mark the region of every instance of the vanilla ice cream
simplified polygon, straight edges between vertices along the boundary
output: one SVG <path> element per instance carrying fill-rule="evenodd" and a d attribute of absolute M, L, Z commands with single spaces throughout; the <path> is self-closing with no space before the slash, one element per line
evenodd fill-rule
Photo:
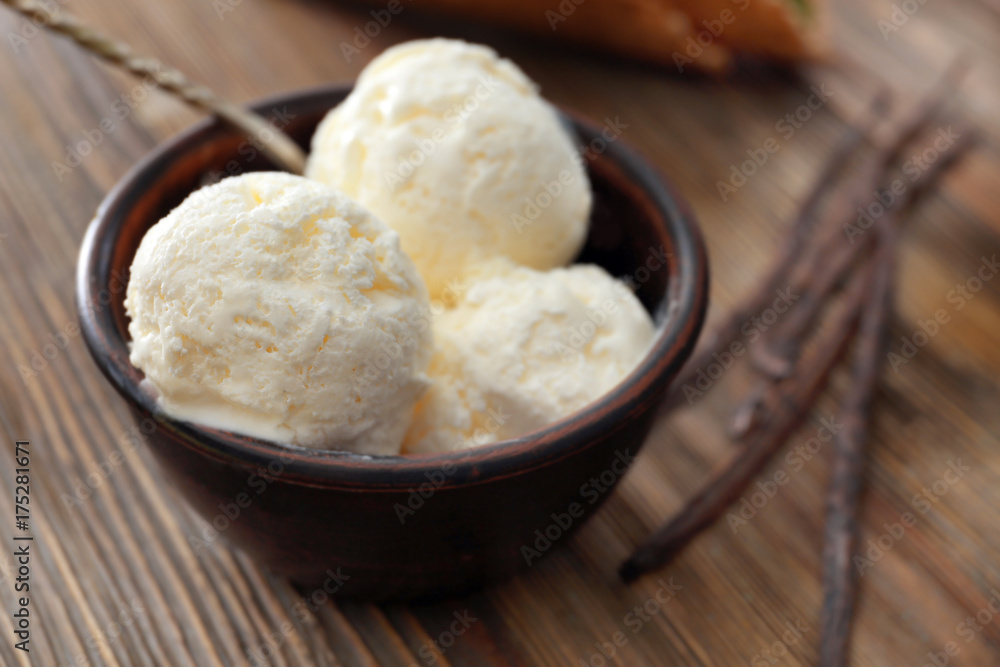
<path fill-rule="evenodd" d="M 348 197 L 319 182 L 283 173 L 255 173 L 227 179 L 194 193 L 146 233 L 132 263 L 125 304 L 132 338 L 131 360 L 154 386 L 163 410 L 173 417 L 261 438 L 317 448 L 336 448 L 371 454 L 397 454 L 415 403 L 427 386 L 425 370 L 432 352 L 428 294 L 410 259 L 400 250 L 398 235 Z"/>
<path fill-rule="evenodd" d="M 553 108 L 539 96 L 536 86 L 517 66 L 485 47 L 445 38 L 408 42 L 390 49 L 374 59 L 360 75 L 352 93 L 322 121 L 314 136 L 306 176 L 337 187 L 361 203 L 400 234 L 402 245 L 424 278 L 432 297 L 438 297 L 451 281 L 463 281 L 472 268 L 498 256 L 539 270 L 565 265 L 575 257 L 585 239 L 592 197 L 580 157 Z"/>
<path fill-rule="evenodd" d="M 649 349 L 654 337 L 654 322 L 630 289 L 597 266 L 576 265 L 544 272 L 522 267 L 473 283 L 459 298 L 454 308 L 443 311 L 434 320 L 435 353 L 428 372 L 433 384 L 418 404 L 403 447 L 404 452 L 448 451 L 517 437 L 572 413 L 611 390 L 635 367 Z"/>

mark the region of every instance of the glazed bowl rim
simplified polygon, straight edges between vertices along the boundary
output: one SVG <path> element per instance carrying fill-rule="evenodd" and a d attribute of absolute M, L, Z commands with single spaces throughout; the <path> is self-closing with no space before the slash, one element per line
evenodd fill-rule
<path fill-rule="evenodd" d="M 157 146 L 135 164 L 105 197 L 88 228 L 81 247 L 77 273 L 77 305 L 84 342 L 98 366 L 121 396 L 145 419 L 154 419 L 154 429 L 168 429 L 183 446 L 194 448 L 210 458 L 254 470 L 266 469 L 280 460 L 281 475 L 299 484 L 389 491 L 440 479 L 439 471 L 446 473 L 449 483 L 476 483 L 514 475 L 564 459 L 623 427 L 626 421 L 653 407 L 694 346 L 704 318 L 707 299 L 707 261 L 699 229 L 688 208 L 657 170 L 620 139 L 606 144 L 605 153 L 658 212 L 667 227 L 656 232 L 671 239 L 667 293 L 658 298 L 659 315 L 654 343 L 637 367 L 609 393 L 567 417 L 515 439 L 445 453 L 378 456 L 286 445 L 176 420 L 160 412 L 153 397 L 140 387 L 141 373 L 128 362 L 127 332 L 120 331 L 110 304 L 99 305 L 112 270 L 110 266 L 128 210 L 143 195 L 137 189 L 145 176 L 160 173 L 171 161 L 196 149 L 203 139 L 231 131 L 217 118 L 206 118 Z M 318 106 L 350 91 L 352 83 L 335 83 L 317 87 L 290 91 L 248 104 L 250 108 L 264 115 L 281 105 Z M 559 110 L 565 120 L 580 129 L 596 128 L 571 112 Z M 124 298 L 124 285 L 118 294 L 111 293 L 109 298 Z"/>

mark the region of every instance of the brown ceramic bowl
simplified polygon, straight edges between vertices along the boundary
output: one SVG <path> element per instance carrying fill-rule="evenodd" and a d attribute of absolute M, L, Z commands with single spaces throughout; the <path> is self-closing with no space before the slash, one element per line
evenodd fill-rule
<path fill-rule="evenodd" d="M 623 462 L 638 452 L 651 426 L 656 405 L 693 347 L 702 323 L 706 302 L 707 267 L 703 247 L 692 215 L 658 174 L 622 142 L 601 139 L 601 129 L 566 115 L 584 143 L 595 149 L 587 167 L 596 193 L 591 232 L 580 261 L 599 263 L 615 275 L 635 277 L 641 301 L 654 315 L 658 328 L 654 347 L 636 369 L 615 390 L 574 415 L 518 439 L 462 452 L 402 457 L 374 457 L 281 445 L 159 416 L 154 400 L 139 387 L 144 375 L 129 363 L 127 324 L 123 303 L 128 269 L 143 233 L 215 173 L 274 169 L 246 137 L 215 120 L 207 120 L 160 146 L 131 170 L 103 202 L 84 240 L 78 268 L 78 304 L 84 338 L 98 366 L 130 406 L 137 421 L 136 436 L 146 443 L 190 502 L 219 534 L 257 557 L 274 571 L 304 585 L 324 585 L 339 596 L 378 599 L 434 595 L 466 589 L 535 561 L 534 549 L 542 558 L 601 504 L 624 471 Z M 278 123 L 305 148 L 322 116 L 349 92 L 349 86 L 339 85 L 285 95 L 253 106 L 265 117 L 280 113 Z M 211 543 L 217 533 L 198 530 L 192 544 Z M 668 256 L 663 266 L 657 258 L 661 247 Z"/>

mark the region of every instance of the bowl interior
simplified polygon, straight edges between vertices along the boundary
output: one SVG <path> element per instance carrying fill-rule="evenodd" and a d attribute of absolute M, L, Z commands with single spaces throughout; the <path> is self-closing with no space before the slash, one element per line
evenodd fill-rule
<path fill-rule="evenodd" d="M 659 175 L 616 137 L 609 142 L 600 129 L 565 113 L 565 121 L 577 131 L 595 194 L 589 237 L 578 261 L 599 264 L 618 277 L 630 278 L 642 303 L 653 314 L 658 327 L 657 340 L 642 364 L 610 394 L 572 416 L 519 439 L 459 452 L 399 457 L 374 457 L 280 445 L 159 417 L 160 427 L 175 430 L 186 442 L 216 457 L 240 461 L 251 467 L 264 464 L 280 452 L 283 460 L 293 459 L 288 471 L 306 480 L 322 479 L 347 484 L 410 483 L 449 459 L 462 466 L 454 481 L 479 479 L 487 462 L 493 475 L 565 457 L 573 447 L 585 447 L 591 435 L 608 426 L 607 420 L 626 419 L 632 410 L 659 397 L 693 346 L 704 315 L 707 274 L 703 248 L 692 217 Z M 276 168 L 259 149 L 259 141 L 210 119 L 160 146 L 130 171 L 103 202 L 83 244 L 78 277 L 78 297 L 83 335 L 99 366 L 119 392 L 142 413 L 156 414 L 154 401 L 138 387 L 143 375 L 128 362 L 128 336 L 124 300 L 129 265 L 145 232 L 193 191 L 224 176 Z M 341 101 L 351 87 L 339 85 L 295 93 L 256 104 L 253 108 L 307 149 L 313 131 L 326 112 Z"/>

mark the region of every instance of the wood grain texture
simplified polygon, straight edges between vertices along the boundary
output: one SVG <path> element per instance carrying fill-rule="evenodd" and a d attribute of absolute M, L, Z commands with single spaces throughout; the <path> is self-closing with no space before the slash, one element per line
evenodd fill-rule
<path fill-rule="evenodd" d="M 841 371 L 814 414 L 760 481 L 783 469 L 790 478 L 744 527 L 717 524 L 668 568 L 627 588 L 614 572 L 633 547 L 673 512 L 732 451 L 724 432 L 727 415 L 747 379 L 733 370 L 710 395 L 658 424 L 639 462 L 595 518 L 523 574 L 465 598 L 418 606 L 327 602 L 314 608 L 295 590 L 221 542 L 197 554 L 187 540 L 201 526 L 139 444 L 133 448 L 127 409 L 94 368 L 74 328 L 73 285 L 77 248 L 97 204 L 138 157 L 199 117 L 179 103 L 83 56 L 71 45 L 39 33 L 14 47 L 10 33 L 31 35 L 21 19 L 0 11 L 0 432 L 0 538 L 8 555 L 13 519 L 13 439 L 32 441 L 32 658 L 12 649 L 12 557 L 0 555 L 0 663 L 50 665 L 578 665 L 621 631 L 627 640 L 608 663 L 623 665 L 758 665 L 768 647 L 779 664 L 814 664 L 817 658 L 824 492 L 829 450 L 807 461 L 794 454 L 836 410 L 836 396 L 848 387 Z M 836 60 L 801 80 L 772 78 L 727 85 L 541 46 L 482 28 L 448 29 L 450 33 L 492 43 L 538 81 L 549 98 L 595 119 L 620 117 L 625 135 L 678 186 L 703 224 L 713 270 L 711 319 L 738 301 L 764 271 L 827 152 L 883 80 L 909 105 L 959 51 L 969 52 L 975 65 L 950 111 L 983 135 L 981 145 L 922 204 L 902 235 L 897 313 L 891 326 L 891 352 L 940 309 L 950 318 L 910 362 L 884 372 L 876 397 L 861 534 L 862 550 L 910 511 L 917 523 L 863 572 L 850 661 L 858 665 L 921 665 L 952 641 L 961 650 L 953 665 L 1000 664 L 1000 615 L 959 629 L 1000 591 L 1000 409 L 1000 280 L 987 280 L 971 298 L 956 299 L 952 290 L 967 283 L 1000 248 L 1000 46 L 996 39 L 1000 17 L 987 2 L 928 3 L 885 39 L 876 22 L 892 15 L 892 1 L 843 0 L 834 8 Z M 212 2 L 70 2 L 67 8 L 237 101 L 353 76 L 390 43 L 437 32 L 437 22 L 400 15 L 349 63 L 338 46 L 370 18 L 367 10 L 314 1 L 237 3 L 220 16 Z M 715 184 L 771 136 L 781 148 L 725 202 Z M 808 100 L 810 81 L 833 92 L 828 102 L 787 139 L 774 124 Z M 107 117 L 115 126 L 79 166 L 59 178 L 52 166 Z M 30 378 L 17 372 L 62 331 L 69 343 Z M 661 579 L 683 587 L 656 614 L 634 609 L 654 599 Z M 447 648 L 451 623 L 466 611 L 477 620 Z M 89 477 L 96 488 L 80 503 L 65 502 Z M 958 462 L 969 469 L 953 484 L 938 481 Z M 121 96 L 140 100 L 123 119 L 115 116 Z M 789 623 L 805 628 L 794 642 L 780 650 Z"/>

